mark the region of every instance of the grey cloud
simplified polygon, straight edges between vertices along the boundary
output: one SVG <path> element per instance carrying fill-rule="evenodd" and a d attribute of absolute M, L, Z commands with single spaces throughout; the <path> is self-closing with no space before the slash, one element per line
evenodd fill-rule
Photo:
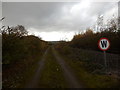
<path fill-rule="evenodd" d="M 3 16 L 7 17 L 3 23 L 5 25 L 16 26 L 14 25 L 20 24 L 24 25 L 27 29 L 31 28 L 35 28 L 37 32 L 41 32 L 46 31 L 44 32 L 57 31 L 65 31 L 67 32 L 81 30 L 86 28 L 89 27 L 95 23 L 96 19 L 98 14 L 103 14 L 114 7 L 115 3 L 91 3 L 91 4 L 90 8 L 84 9 L 82 11 L 78 12 L 78 15 L 74 16 L 71 15 L 69 11 L 74 5 L 78 4 L 79 3 L 74 3 L 54 2 L 35 2 L 29 3 L 31 2 L 3 2 Z M 84 14 L 86 14 L 86 17 L 84 17 Z"/>

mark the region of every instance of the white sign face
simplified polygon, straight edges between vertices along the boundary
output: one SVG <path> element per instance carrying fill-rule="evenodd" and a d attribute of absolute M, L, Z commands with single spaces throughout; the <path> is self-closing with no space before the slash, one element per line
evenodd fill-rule
<path fill-rule="evenodd" d="M 108 39 L 106 38 L 101 38 L 98 43 L 98 48 L 99 46 L 100 50 L 105 51 L 109 49 L 110 45 L 110 43 Z"/>

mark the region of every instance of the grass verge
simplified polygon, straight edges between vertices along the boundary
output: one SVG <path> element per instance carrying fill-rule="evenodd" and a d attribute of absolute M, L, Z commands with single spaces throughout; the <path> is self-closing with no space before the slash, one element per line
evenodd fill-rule
<path fill-rule="evenodd" d="M 36 62 L 29 68 L 27 72 L 24 73 L 24 78 L 20 86 L 18 87 L 21 88 L 26 88 L 27 84 L 31 81 L 34 76 L 34 74 L 35 74 L 38 67 L 39 67 L 38 63 L 41 59 L 43 55 L 39 55 L 39 59 L 36 59 Z"/>
<path fill-rule="evenodd" d="M 87 71 L 88 70 L 84 65 L 87 63 L 82 60 L 76 60 L 75 58 L 69 58 L 69 53 L 68 55 L 63 54 L 58 51 L 61 56 L 63 57 L 66 62 L 71 67 L 81 83 L 82 81 L 84 85 L 88 88 L 118 88 L 119 86 L 120 81 L 112 76 L 101 74 L 103 75 L 99 74 L 101 75 L 97 74 L 93 74 Z M 77 53 L 73 53 L 71 54 L 70 55 L 72 57 L 72 55 L 75 56 L 73 55 Z M 72 52 L 70 48 L 69 49 L 68 51 Z M 84 54 L 82 54 L 82 57 L 84 57 Z M 80 52 L 83 53 L 84 53 L 84 51 Z M 64 52 L 64 51 L 65 50 L 61 51 Z M 80 55 L 79 53 L 78 55 Z M 85 57 L 86 59 L 86 56 Z"/>

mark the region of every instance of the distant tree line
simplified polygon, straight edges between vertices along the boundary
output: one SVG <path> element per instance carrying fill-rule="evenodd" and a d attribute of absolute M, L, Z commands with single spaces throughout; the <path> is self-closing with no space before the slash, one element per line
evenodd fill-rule
<path fill-rule="evenodd" d="M 103 27 L 100 28 L 100 31 L 96 32 L 92 32 L 94 31 L 91 29 L 87 29 L 85 33 L 80 33 L 76 35 L 74 35 L 74 37 L 70 43 L 69 44 L 71 47 L 80 48 L 86 49 L 99 50 L 98 46 L 97 43 L 98 45 L 98 40 L 103 37 L 105 37 L 109 39 L 110 41 L 110 49 L 106 52 L 115 53 L 120 53 L 119 46 L 120 48 L 120 43 L 119 45 L 120 39 L 120 28 L 118 28 L 116 24 L 115 24 L 113 20 L 111 20 L 110 25 L 109 27 L 103 29 Z"/>

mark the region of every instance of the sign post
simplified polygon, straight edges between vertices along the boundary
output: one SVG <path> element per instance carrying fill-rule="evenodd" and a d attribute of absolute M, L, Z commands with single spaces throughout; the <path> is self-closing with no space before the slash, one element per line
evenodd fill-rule
<path fill-rule="evenodd" d="M 107 72 L 107 63 L 106 54 L 106 50 L 108 50 L 110 46 L 110 41 L 106 38 L 102 38 L 98 41 L 98 45 L 99 49 L 103 51 L 104 53 L 104 62 L 106 70 Z"/>
<path fill-rule="evenodd" d="M 104 52 L 104 56 L 105 66 L 107 69 L 107 62 L 106 57 L 106 53 L 107 52 L 103 51 Z"/>

